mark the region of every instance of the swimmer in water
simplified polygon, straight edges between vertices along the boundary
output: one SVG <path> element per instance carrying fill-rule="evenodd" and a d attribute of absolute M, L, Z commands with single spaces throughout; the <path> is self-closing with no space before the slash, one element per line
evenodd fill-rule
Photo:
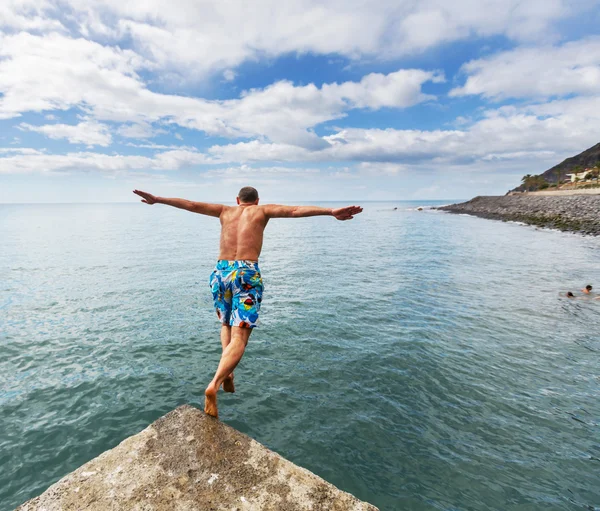
<path fill-rule="evenodd" d="M 567 298 L 575 298 L 574 294 L 571 292 L 567 292 L 567 295 L 566 293 Z"/>
<path fill-rule="evenodd" d="M 588 285 L 583 289 L 581 291 L 586 294 L 591 294 L 593 287 L 592 289 L 592 285 Z"/>

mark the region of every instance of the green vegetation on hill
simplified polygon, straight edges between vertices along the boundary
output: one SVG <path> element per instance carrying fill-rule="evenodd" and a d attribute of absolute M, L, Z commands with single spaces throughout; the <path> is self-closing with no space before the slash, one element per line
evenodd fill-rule
<path fill-rule="evenodd" d="M 580 173 L 589 168 L 595 168 L 594 172 L 587 177 L 598 178 L 600 171 L 600 142 L 594 146 L 584 151 L 578 155 L 568 158 L 559 164 L 538 175 L 533 175 L 529 174 L 523 177 L 521 185 L 514 189 L 514 191 L 532 191 L 541 190 L 563 183 L 568 174 Z"/>
<path fill-rule="evenodd" d="M 546 181 L 542 175 L 532 175 L 528 174 L 522 178 L 522 182 L 518 190 L 521 191 L 531 191 L 542 190 L 549 187 L 549 183 Z"/>

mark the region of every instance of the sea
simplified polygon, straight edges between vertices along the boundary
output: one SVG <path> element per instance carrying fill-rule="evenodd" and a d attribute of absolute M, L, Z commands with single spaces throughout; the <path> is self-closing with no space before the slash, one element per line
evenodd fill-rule
<path fill-rule="evenodd" d="M 361 202 L 365 212 L 344 223 L 329 217 L 272 220 L 268 225 L 260 262 L 265 288 L 259 325 L 236 372 L 236 394 L 219 394 L 220 419 L 295 463 L 383 510 L 600 510 L 600 300 L 582 299 L 580 290 L 589 283 L 600 291 L 600 239 L 432 210 L 443 202 Z M 218 255 L 219 220 L 159 205 L 122 204 L 0 204 L 0 510 L 7 511 L 44 491 L 54 482 L 183 403 L 203 408 L 203 391 L 212 377 L 220 356 L 219 328 L 207 282 Z M 566 299 L 567 290 L 578 298 Z"/>

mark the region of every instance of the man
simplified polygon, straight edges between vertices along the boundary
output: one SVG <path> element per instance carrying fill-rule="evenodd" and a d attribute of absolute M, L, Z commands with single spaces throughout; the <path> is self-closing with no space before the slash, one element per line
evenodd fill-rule
<path fill-rule="evenodd" d="M 332 216 L 339 220 L 348 220 L 363 211 L 362 207 L 351 206 L 334 209 L 315 206 L 288 206 L 273 204 L 259 205 L 258 191 L 251 187 L 243 187 L 237 196 L 237 206 L 232 207 L 224 205 L 190 201 L 185 199 L 160 197 L 138 190 L 133 191 L 147 204 L 164 204 L 197 213 L 220 218 L 221 225 L 220 250 L 217 265 L 209 279 L 216 311 L 222 326 L 220 335 L 223 351 L 216 373 L 205 391 L 205 412 L 218 418 L 217 393 L 222 384 L 225 392 L 235 392 L 233 372 L 243 355 L 250 335 L 257 322 L 262 298 L 263 286 L 258 261 L 262 246 L 264 229 L 271 218 L 298 218 L 323 215 Z"/>
<path fill-rule="evenodd" d="M 581 291 L 586 294 L 591 294 L 593 287 L 592 289 L 592 285 L 588 285 L 583 289 Z"/>

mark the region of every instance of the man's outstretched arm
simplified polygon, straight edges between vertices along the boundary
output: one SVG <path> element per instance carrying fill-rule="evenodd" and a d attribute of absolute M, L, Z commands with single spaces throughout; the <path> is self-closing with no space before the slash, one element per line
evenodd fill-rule
<path fill-rule="evenodd" d="M 353 216 L 362 212 L 363 208 L 359 206 L 349 206 L 341 208 L 327 208 L 316 206 L 290 206 L 272 204 L 263 206 L 265 213 L 268 218 L 299 218 L 315 216 L 333 216 L 339 220 L 348 220 L 353 218 Z"/>
<path fill-rule="evenodd" d="M 149 193 L 138 190 L 132 192 L 141 197 L 142 197 L 142 202 L 152 205 L 157 203 L 168 205 L 193 212 L 210 216 L 219 217 L 226 206 L 221 204 L 215 204 L 191 201 L 179 198 L 167 198 L 155 196 Z"/>

